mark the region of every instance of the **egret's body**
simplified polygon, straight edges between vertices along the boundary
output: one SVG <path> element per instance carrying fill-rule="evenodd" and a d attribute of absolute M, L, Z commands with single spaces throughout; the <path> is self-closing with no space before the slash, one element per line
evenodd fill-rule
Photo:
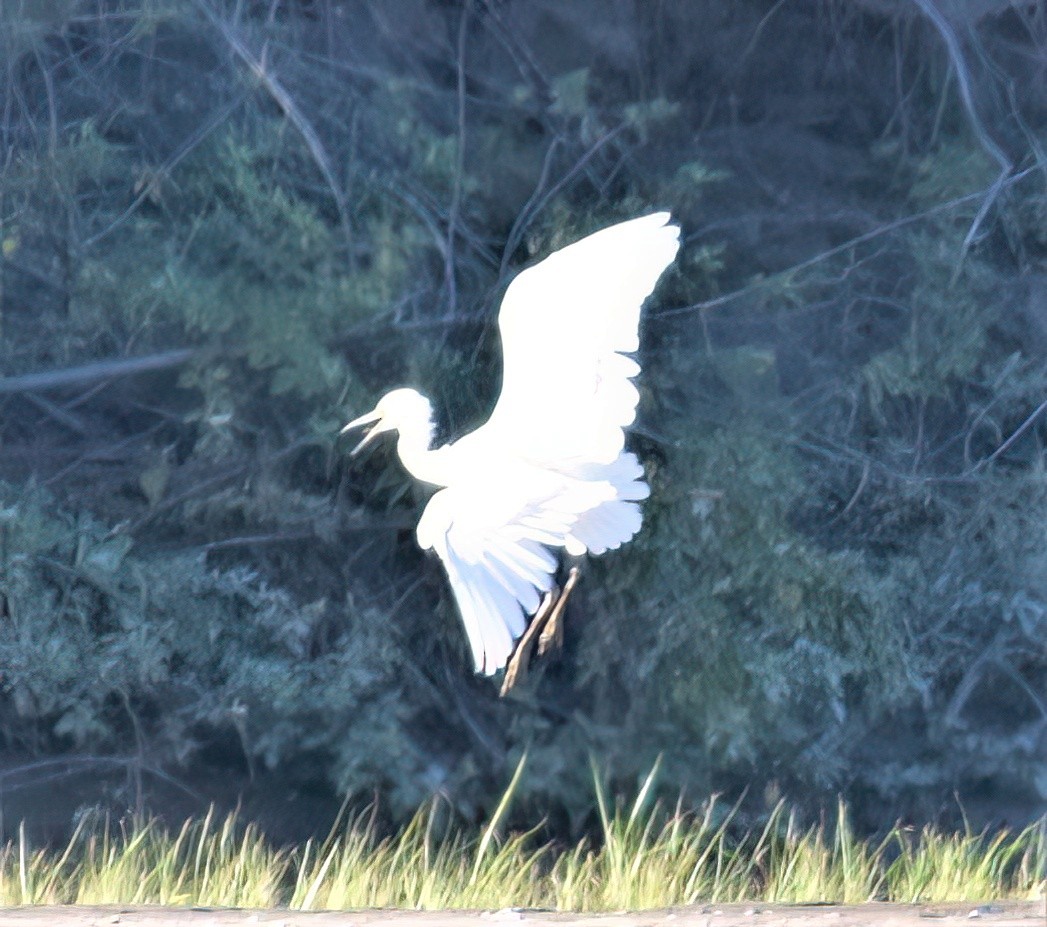
<path fill-rule="evenodd" d="M 561 250 L 518 275 L 507 290 L 498 318 L 503 350 L 503 379 L 500 397 L 487 423 L 452 443 L 434 449 L 430 402 L 412 389 L 397 389 L 383 397 L 373 412 L 350 423 L 345 429 L 374 424 L 360 448 L 380 432 L 397 431 L 400 462 L 416 478 L 440 488 L 425 507 L 416 532 L 421 548 L 434 550 L 445 566 L 479 672 L 491 674 L 503 667 L 545 594 L 553 588 L 558 548 L 572 555 L 600 554 L 629 540 L 641 528 L 640 502 L 650 493 L 637 458 L 624 450 L 624 429 L 633 422 L 639 394 L 631 381 L 641 369 L 627 354 L 638 350 L 639 309 L 678 250 L 678 230 L 665 212 L 611 226 Z"/>

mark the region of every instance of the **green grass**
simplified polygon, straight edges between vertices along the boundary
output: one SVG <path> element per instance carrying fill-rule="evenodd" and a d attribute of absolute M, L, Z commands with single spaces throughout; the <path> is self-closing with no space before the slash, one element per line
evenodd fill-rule
<path fill-rule="evenodd" d="M 31 849 L 24 834 L 0 849 L 0 905 L 75 903 L 159 904 L 258 907 L 286 906 L 301 910 L 372 907 L 439 908 L 541 907 L 581 911 L 640 909 L 703 902 L 861 902 L 876 900 L 911 902 L 1030 900 L 1044 895 L 1047 866 L 1047 818 L 1018 833 L 945 833 L 929 828 L 916 833 L 897 827 L 880 843 L 856 838 L 842 802 L 833 823 L 803 829 L 780 803 L 761 830 L 733 838 L 732 810 L 721 815 L 714 800 L 700 816 L 650 801 L 657 769 L 652 770 L 631 804 L 611 806 L 594 773 L 601 838 L 565 847 L 538 841 L 536 831 L 502 834 L 504 821 L 523 768 L 522 762 L 490 822 L 478 835 L 446 828 L 438 802 L 429 803 L 394 837 L 379 837 L 372 816 L 359 815 L 339 823 L 326 841 L 275 849 L 258 829 L 231 815 L 220 821 L 212 814 L 186 823 L 175 833 L 151 819 L 113 827 L 107 819 L 85 817 L 63 850 Z"/>

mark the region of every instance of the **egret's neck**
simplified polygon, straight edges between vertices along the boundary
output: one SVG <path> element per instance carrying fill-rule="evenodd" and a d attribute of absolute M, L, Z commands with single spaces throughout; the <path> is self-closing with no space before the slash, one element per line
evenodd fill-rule
<path fill-rule="evenodd" d="M 410 420 L 401 422 L 398 427 L 398 435 L 397 451 L 403 465 L 408 472 L 418 480 L 440 486 L 448 485 L 441 463 L 441 455 L 439 449 L 431 449 L 434 433 L 434 425 L 429 415 L 419 415 Z"/>

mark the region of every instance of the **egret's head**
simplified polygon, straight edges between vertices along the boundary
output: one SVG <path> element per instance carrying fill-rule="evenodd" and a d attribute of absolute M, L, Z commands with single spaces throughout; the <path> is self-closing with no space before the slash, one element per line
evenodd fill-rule
<path fill-rule="evenodd" d="M 429 428 L 432 412 L 429 400 L 412 388 L 400 388 L 392 391 L 384 395 L 372 411 L 353 420 L 342 429 L 342 433 L 365 426 L 369 429 L 362 441 L 352 450 L 351 455 L 356 455 L 375 438 L 382 433 L 394 431 L 402 432 L 406 428 L 410 429 Z"/>

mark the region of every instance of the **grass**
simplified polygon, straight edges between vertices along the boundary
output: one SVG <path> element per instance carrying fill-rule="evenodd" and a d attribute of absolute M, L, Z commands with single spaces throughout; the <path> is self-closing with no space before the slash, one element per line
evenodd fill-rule
<path fill-rule="evenodd" d="M 657 769 L 652 769 L 631 805 L 611 805 L 593 770 L 602 833 L 597 843 L 586 839 L 566 847 L 538 841 L 536 831 L 502 834 L 506 815 L 523 769 L 523 762 L 484 831 L 472 835 L 440 825 L 441 807 L 432 801 L 393 837 L 379 837 L 372 816 L 358 815 L 338 824 L 326 841 L 275 849 L 258 829 L 232 815 L 218 821 L 212 812 L 172 832 L 151 819 L 113 826 L 108 819 L 86 816 L 63 850 L 31 849 L 21 828 L 18 839 L 0 848 L 0 905 L 99 903 L 270 907 L 283 905 L 300 910 L 389 907 L 434 909 L 536 907 L 581 911 L 640 909 L 704 902 L 925 902 L 1035 899 L 1044 895 L 1047 869 L 1047 817 L 1018 833 L 944 833 L 928 827 L 918 833 L 896 826 L 884 840 L 874 843 L 855 837 L 842 802 L 831 825 L 802 828 L 780 803 L 760 831 L 732 837 L 733 810 L 721 815 L 714 800 L 698 815 L 650 801 Z"/>

